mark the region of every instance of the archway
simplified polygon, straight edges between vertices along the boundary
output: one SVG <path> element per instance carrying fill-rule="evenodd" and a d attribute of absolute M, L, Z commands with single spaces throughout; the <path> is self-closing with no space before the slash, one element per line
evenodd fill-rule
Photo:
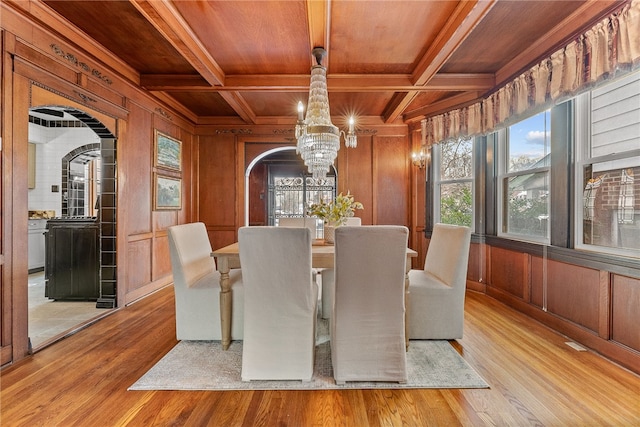
<path fill-rule="evenodd" d="M 29 140 L 34 143 L 34 167 L 39 157 L 49 157 L 58 172 L 47 175 L 44 171 L 50 169 L 41 167 L 39 171 L 43 175 L 29 191 L 29 212 L 55 212 L 55 220 L 73 216 L 94 217 L 98 228 L 98 272 L 99 294 L 95 302 L 95 308 L 114 308 L 116 304 L 116 199 L 116 139 L 113 133 L 100 121 L 85 112 L 73 107 L 61 105 L 47 105 L 29 108 Z M 99 191 L 92 200 L 91 209 L 81 210 L 70 209 L 69 200 L 71 170 L 70 165 L 74 159 L 82 159 L 81 163 L 99 157 L 101 165 L 96 181 L 99 181 Z M 45 200 L 39 199 L 42 192 L 59 193 L 55 202 L 49 197 Z M 59 149 L 54 148 L 56 141 L 60 145 Z"/>
<path fill-rule="evenodd" d="M 97 216 L 97 210 L 99 205 L 101 160 L 100 143 L 93 143 L 74 148 L 62 158 L 62 172 L 61 179 L 62 207 L 61 211 L 63 217 L 76 216 Z"/>
<path fill-rule="evenodd" d="M 264 152 L 257 156 L 250 162 L 245 171 L 244 184 L 244 192 L 245 196 L 244 200 L 245 204 L 244 209 L 245 216 L 244 220 L 245 226 L 250 226 L 250 193 L 251 195 L 250 186 L 250 176 L 254 167 L 262 161 L 272 156 L 282 152 L 295 150 L 296 146 L 284 146 L 271 149 Z M 333 174 L 336 176 L 335 182 L 337 183 L 337 171 L 334 165 L 332 165 Z"/>

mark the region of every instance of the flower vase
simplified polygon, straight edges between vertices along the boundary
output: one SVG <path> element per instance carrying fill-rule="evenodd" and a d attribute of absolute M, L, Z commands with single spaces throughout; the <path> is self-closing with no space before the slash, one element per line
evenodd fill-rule
<path fill-rule="evenodd" d="M 325 243 L 330 244 L 334 244 L 335 230 L 335 225 L 332 223 L 325 223 L 324 226 L 324 239 Z"/>

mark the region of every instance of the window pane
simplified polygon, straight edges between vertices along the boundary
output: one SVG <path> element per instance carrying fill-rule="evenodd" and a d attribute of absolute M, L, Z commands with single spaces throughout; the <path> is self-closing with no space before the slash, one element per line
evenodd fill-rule
<path fill-rule="evenodd" d="M 595 163 L 585 169 L 583 191 L 583 242 L 588 244 L 621 249 L 640 249 L 640 158 L 636 157 L 618 161 Z M 623 163 L 635 163 L 630 167 L 619 167 Z"/>
<path fill-rule="evenodd" d="M 536 168 L 549 166 L 550 138 L 550 110 L 543 112 L 517 123 L 509 127 L 509 135 L 507 151 L 507 168 L 508 172 L 513 172 Z"/>
<path fill-rule="evenodd" d="M 576 182 L 576 210 L 577 246 L 583 249 L 640 257 L 640 240 L 640 72 L 635 72 L 599 86 L 589 93 L 590 110 L 579 111 L 589 137 L 577 141 L 577 153 L 583 167 L 577 171 Z"/>
<path fill-rule="evenodd" d="M 472 153 L 473 143 L 472 139 L 444 142 L 440 144 L 441 161 L 440 174 L 441 180 L 448 180 L 466 178 L 473 178 L 473 162 Z"/>
<path fill-rule="evenodd" d="M 306 184 L 306 203 L 307 207 L 315 203 L 319 203 L 322 201 L 327 202 L 333 200 L 335 191 L 335 176 L 328 176 L 324 178 L 315 178 L 307 176 L 305 180 Z"/>
<path fill-rule="evenodd" d="M 506 206 L 504 231 L 508 233 L 547 238 L 548 234 L 549 209 L 548 204 L 548 172 L 540 172 L 538 173 L 521 175 L 509 178 L 505 182 L 505 206 Z"/>
<path fill-rule="evenodd" d="M 280 217 L 302 217 L 306 216 L 306 208 L 313 203 L 317 203 L 322 200 L 327 202 L 333 199 L 335 184 L 335 176 L 330 176 L 323 178 L 318 178 L 295 176 L 283 176 L 274 178 L 273 192 L 274 196 L 274 224 L 277 225 Z"/>
<path fill-rule="evenodd" d="M 300 214 L 303 207 L 303 186 L 302 177 L 276 177 L 274 181 L 275 207 L 275 217 L 278 218 L 284 216 L 297 216 Z"/>
<path fill-rule="evenodd" d="M 604 156 L 613 153 L 619 153 L 638 149 L 640 145 L 640 73 L 634 73 L 602 86 L 592 91 L 591 108 L 591 144 L 590 157 Z"/>
<path fill-rule="evenodd" d="M 473 199 L 471 182 L 463 182 L 465 183 L 445 184 L 441 184 L 440 203 L 440 222 L 448 224 L 461 225 L 472 227 L 473 211 Z"/>

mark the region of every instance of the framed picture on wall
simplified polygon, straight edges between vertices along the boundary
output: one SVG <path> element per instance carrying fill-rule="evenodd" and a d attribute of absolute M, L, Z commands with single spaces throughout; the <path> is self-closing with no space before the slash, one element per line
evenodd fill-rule
<path fill-rule="evenodd" d="M 158 168 L 164 168 L 176 171 L 181 171 L 181 141 L 173 138 L 155 129 L 155 166 Z"/>
<path fill-rule="evenodd" d="M 182 201 L 182 182 L 181 178 L 161 175 L 154 172 L 154 210 L 177 210 L 181 209 Z"/>

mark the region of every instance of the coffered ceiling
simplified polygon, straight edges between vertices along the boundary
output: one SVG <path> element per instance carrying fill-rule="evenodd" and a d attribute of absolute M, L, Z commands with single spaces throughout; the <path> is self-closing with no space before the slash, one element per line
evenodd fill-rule
<path fill-rule="evenodd" d="M 328 53 L 323 62 L 327 69 L 330 104 L 335 125 L 342 126 L 347 114 L 356 114 L 359 122 L 369 124 L 416 122 L 423 118 L 478 99 L 568 41 L 626 2 L 613 0 L 583 1 L 568 0 L 508 1 L 357 0 L 212 1 L 178 0 L 80 1 L 44 0 L 46 4 L 136 71 L 139 84 L 200 123 L 286 124 L 295 122 L 297 101 L 307 102 L 313 46 L 323 46 Z"/>

